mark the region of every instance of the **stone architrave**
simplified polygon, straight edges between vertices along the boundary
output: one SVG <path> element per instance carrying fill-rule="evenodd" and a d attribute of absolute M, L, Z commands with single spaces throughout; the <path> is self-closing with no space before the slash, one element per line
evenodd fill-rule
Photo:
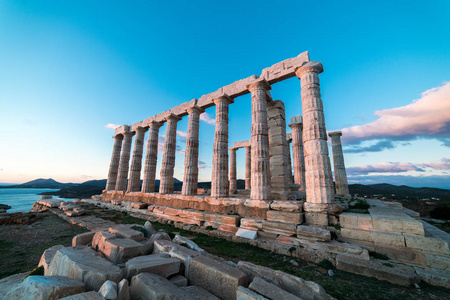
<path fill-rule="evenodd" d="M 226 197 L 229 195 L 228 182 L 228 119 L 229 105 L 235 101 L 226 94 L 224 94 L 212 100 L 216 106 L 216 112 L 215 131 L 213 151 L 212 177 L 211 184 L 211 197 Z"/>
<path fill-rule="evenodd" d="M 164 123 L 153 121 L 149 121 L 148 125 L 150 129 L 147 145 L 143 179 L 142 192 L 147 193 L 155 192 L 155 181 L 157 161 L 158 143 L 158 139 L 159 129 Z"/>
<path fill-rule="evenodd" d="M 333 181 L 331 171 L 331 167 L 328 150 L 326 129 L 323 108 L 323 103 L 321 98 L 319 76 L 317 75 L 323 71 L 323 65 L 319 62 L 307 62 L 303 66 L 296 68 L 295 72 L 301 83 L 301 95 L 303 118 L 303 140 L 305 163 L 306 198 L 305 211 L 312 210 L 325 209 L 323 212 L 326 216 L 326 206 L 334 202 L 334 194 Z M 322 223 L 327 222 L 326 218 L 322 218 Z M 319 224 L 323 226 L 328 224 Z"/>
<path fill-rule="evenodd" d="M 268 97 L 267 93 L 271 88 L 269 84 L 264 78 L 256 79 L 252 84 L 247 85 L 247 89 L 251 92 L 252 106 L 251 148 L 252 157 L 251 164 L 251 187 L 250 200 L 269 200 L 271 197 L 271 183 L 270 172 L 269 149 L 268 131 L 267 110 L 267 103 Z"/>
<path fill-rule="evenodd" d="M 245 149 L 245 188 L 246 190 L 250 190 L 251 188 L 251 146 L 246 146 Z"/>
<path fill-rule="evenodd" d="M 335 131 L 327 133 L 330 137 L 332 142 L 332 148 L 334 167 L 335 182 L 336 190 L 336 194 L 342 196 L 350 196 L 348 185 L 346 172 L 342 147 L 340 136 L 342 136 L 342 131 Z"/>
<path fill-rule="evenodd" d="M 182 190 L 181 194 L 185 196 L 192 195 L 196 195 L 198 186 L 198 162 L 199 140 L 199 116 L 204 110 L 199 107 L 195 105 L 185 110 L 189 113 L 189 119 L 187 135 L 186 142 L 185 159 L 184 166 L 185 166 L 183 183 Z"/>
<path fill-rule="evenodd" d="M 167 125 L 162 164 L 160 175 L 160 183 L 159 194 L 169 194 L 173 193 L 174 189 L 174 176 L 173 178 L 175 162 L 176 142 L 176 136 L 177 122 L 182 118 L 174 114 L 170 113 L 165 119 L 167 121 Z"/>
<path fill-rule="evenodd" d="M 114 144 L 111 159 L 107 182 L 106 186 L 106 190 L 109 191 L 115 190 L 117 178 L 120 159 L 121 150 L 122 146 L 123 137 L 122 133 L 114 136 Z"/>
<path fill-rule="evenodd" d="M 270 160 L 271 186 L 272 195 L 273 194 L 277 193 L 277 198 L 282 199 L 286 199 L 289 188 L 289 178 L 287 170 L 288 158 L 288 153 L 286 135 L 285 106 L 281 100 L 275 100 L 267 103 L 268 108 L 267 112 L 268 114 L 269 150 Z"/>
<path fill-rule="evenodd" d="M 291 118 L 291 122 L 289 126 L 292 130 L 292 142 L 293 150 L 294 172 L 294 183 L 300 185 L 300 190 L 305 192 L 305 163 L 303 146 L 302 131 L 303 126 L 302 117 L 299 115 Z"/>
<path fill-rule="evenodd" d="M 236 154 L 237 148 L 229 148 L 230 152 L 230 188 L 229 186 L 230 191 L 237 190 L 237 185 L 236 158 Z"/>
<path fill-rule="evenodd" d="M 124 135 L 120 160 L 116 185 L 116 191 L 126 191 L 127 187 L 127 178 L 129 167 L 130 153 L 132 141 L 132 136 L 136 133 L 128 131 L 123 133 Z"/>
<path fill-rule="evenodd" d="M 140 191 L 140 177 L 142 164 L 143 144 L 145 132 L 149 129 L 146 127 L 137 126 L 136 133 L 132 158 L 130 167 L 129 176 L 130 179 L 128 183 L 127 192 L 136 192 Z"/>

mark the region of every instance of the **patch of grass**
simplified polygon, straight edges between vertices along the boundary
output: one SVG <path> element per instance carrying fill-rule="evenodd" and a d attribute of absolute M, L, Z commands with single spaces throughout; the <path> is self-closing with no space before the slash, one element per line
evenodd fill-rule
<path fill-rule="evenodd" d="M 317 265 L 322 268 L 326 270 L 333 269 L 335 269 L 334 265 L 327 259 L 322 260 L 320 263 L 317 264 Z"/>
<path fill-rule="evenodd" d="M 389 257 L 383 254 L 373 251 L 369 251 L 369 255 L 377 259 L 384 260 L 389 260 Z"/>
<path fill-rule="evenodd" d="M 38 275 L 43 276 L 44 274 L 44 266 L 40 266 L 36 268 L 31 271 L 27 277 L 30 276 L 34 275 Z"/>
<path fill-rule="evenodd" d="M 130 227 L 133 229 L 137 231 L 139 231 L 143 233 L 144 235 L 146 234 L 146 230 L 142 227 L 134 225 L 135 226 Z"/>
<path fill-rule="evenodd" d="M 208 226 L 204 229 L 212 231 L 210 230 L 217 230 L 215 228 L 211 226 Z"/>
<path fill-rule="evenodd" d="M 395 266 L 389 263 L 382 263 L 383 265 L 389 267 L 393 268 Z"/>
<path fill-rule="evenodd" d="M 343 227 L 341 225 L 337 224 L 332 226 L 337 230 L 341 230 Z"/>

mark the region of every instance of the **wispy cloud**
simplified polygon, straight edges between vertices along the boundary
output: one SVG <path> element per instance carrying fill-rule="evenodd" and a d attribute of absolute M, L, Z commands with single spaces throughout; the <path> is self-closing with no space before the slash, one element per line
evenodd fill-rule
<path fill-rule="evenodd" d="M 433 162 L 415 163 L 395 162 L 385 162 L 369 165 L 363 165 L 352 167 L 347 168 L 347 174 L 350 176 L 361 176 L 378 173 L 403 173 L 411 171 L 424 172 L 428 169 L 428 170 L 441 171 L 450 170 L 450 159 L 444 158 L 439 161 Z"/>
<path fill-rule="evenodd" d="M 379 175 L 359 176 L 353 177 L 349 176 L 348 180 L 349 184 L 357 183 L 362 184 L 368 184 L 387 183 L 395 185 L 405 185 L 415 187 L 432 187 L 439 188 L 450 189 L 450 175 L 443 174 L 445 175 L 420 176 L 400 175 Z"/>
<path fill-rule="evenodd" d="M 446 158 L 444 158 L 440 161 L 436 162 L 428 162 L 420 164 L 418 165 L 422 167 L 427 167 L 431 168 L 435 170 L 450 170 L 450 159 Z"/>
<path fill-rule="evenodd" d="M 187 132 L 185 132 L 178 130 L 177 133 L 177 135 L 183 138 L 186 138 L 187 136 Z"/>
<path fill-rule="evenodd" d="M 105 126 L 107 128 L 114 129 L 120 126 L 121 125 L 117 125 L 115 124 L 110 123 Z"/>
<path fill-rule="evenodd" d="M 372 140 L 382 140 L 373 146 L 356 148 L 352 152 L 373 151 L 379 151 L 393 147 L 392 141 L 402 141 L 413 140 L 419 138 L 435 138 L 442 141 L 443 145 L 450 146 L 450 82 L 445 82 L 442 86 L 433 88 L 422 93 L 421 98 L 405 106 L 377 111 L 374 114 L 378 116 L 378 120 L 362 125 L 342 129 L 343 134 L 342 138 L 344 143 L 351 144 L 358 144 L 363 141 Z"/>
<path fill-rule="evenodd" d="M 201 159 L 200 161 L 199 159 L 198 164 L 199 169 L 203 169 L 208 168 L 207 164 L 203 161 Z"/>
<path fill-rule="evenodd" d="M 206 122 L 208 124 L 210 124 L 214 125 L 215 123 L 215 118 L 211 118 L 207 112 L 202 112 L 204 113 L 200 114 L 200 120 Z"/>
<path fill-rule="evenodd" d="M 380 140 L 375 143 L 375 144 L 367 146 L 361 145 L 359 144 L 346 146 L 345 149 L 345 153 L 352 153 L 371 152 L 378 152 L 387 149 L 391 149 L 395 148 L 395 144 L 393 141 L 387 140 Z"/>

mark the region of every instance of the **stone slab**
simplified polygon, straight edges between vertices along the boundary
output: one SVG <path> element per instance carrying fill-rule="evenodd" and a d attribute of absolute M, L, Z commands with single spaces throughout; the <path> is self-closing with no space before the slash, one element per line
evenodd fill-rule
<path fill-rule="evenodd" d="M 96 231 L 92 231 L 90 232 L 82 233 L 75 236 L 72 240 L 72 246 L 85 246 L 91 243 Z"/>
<path fill-rule="evenodd" d="M 364 230 L 373 230 L 372 217 L 368 214 L 363 214 L 353 213 L 343 212 L 343 213 L 339 215 L 340 225 L 345 228 Z"/>
<path fill-rule="evenodd" d="M 264 219 L 260 218 L 242 218 L 241 220 L 240 227 L 245 229 L 254 230 L 258 231 L 263 229 L 263 227 L 262 225 L 264 221 Z"/>
<path fill-rule="evenodd" d="M 219 298 L 218 298 L 202 288 L 197 286 L 191 285 L 192 286 L 182 287 L 180 288 L 182 289 L 191 295 L 194 299 L 199 300 L 219 300 Z"/>
<path fill-rule="evenodd" d="M 181 261 L 177 258 L 167 257 L 166 255 L 158 254 L 152 254 L 138 257 L 131 259 L 127 262 L 125 267 L 127 276 L 129 280 L 134 276 L 141 273 L 146 273 L 144 272 L 155 274 L 165 278 L 178 273 L 180 270 Z"/>
<path fill-rule="evenodd" d="M 322 241 L 330 241 L 331 239 L 331 233 L 329 230 L 319 226 L 309 225 L 298 225 L 297 228 L 297 237 L 302 238 L 311 238 Z"/>
<path fill-rule="evenodd" d="M 448 243 L 440 239 L 432 237 L 425 237 L 409 235 L 404 235 L 405 240 L 406 244 L 406 247 L 428 252 L 437 253 L 444 255 L 450 255 L 449 247 Z"/>
<path fill-rule="evenodd" d="M 240 286 L 239 286 L 236 292 L 237 296 L 236 300 L 268 300 L 267 298 L 247 288 Z"/>
<path fill-rule="evenodd" d="M 296 227 L 298 227 L 294 224 L 289 224 L 280 222 L 270 221 L 263 221 L 262 224 L 263 224 L 262 229 L 263 231 L 273 233 L 285 235 L 289 236 L 297 234 L 296 233 Z"/>
<path fill-rule="evenodd" d="M 131 239 L 125 238 L 118 238 L 105 241 L 101 252 L 109 259 L 115 263 L 122 263 L 126 261 L 131 258 L 142 255 L 147 254 L 148 250 L 148 246 L 146 244 L 142 244 Z"/>
<path fill-rule="evenodd" d="M 144 234 L 140 231 L 135 230 L 126 225 L 120 224 L 113 227 L 109 228 L 109 232 L 114 234 L 118 237 L 132 239 L 136 241 L 142 241 L 144 238 Z"/>
<path fill-rule="evenodd" d="M 58 250 L 65 247 L 62 245 L 55 245 L 44 251 L 44 252 L 42 255 L 39 263 L 38 266 L 43 266 L 44 268 L 44 274 L 48 269 L 48 267 L 51 261 L 57 250 Z"/>
<path fill-rule="evenodd" d="M 183 262 L 184 270 L 184 276 L 189 279 L 189 275 L 190 263 L 192 258 L 200 255 L 200 253 L 169 241 L 163 240 L 155 241 L 154 245 L 153 254 L 166 253 L 170 255 L 170 256 L 178 259 Z"/>
<path fill-rule="evenodd" d="M 302 299 L 298 297 L 285 291 L 277 286 L 266 281 L 258 277 L 255 277 L 249 286 L 249 290 L 250 289 L 270 299 L 296 300 L 300 300 Z"/>
<path fill-rule="evenodd" d="M 100 296 L 97 292 L 91 291 L 89 292 L 87 292 L 74 295 L 67 297 L 62 298 L 59 300 L 104 300 L 104 298 Z"/>
<path fill-rule="evenodd" d="M 279 200 L 275 200 L 270 203 L 270 209 L 272 210 L 290 212 L 301 212 L 303 211 L 303 207 L 304 201 L 287 201 Z"/>
<path fill-rule="evenodd" d="M 21 273 L 9 276 L 4 278 L 0 280 L 0 299 L 4 299 L 3 298 L 11 289 L 16 287 L 28 276 L 29 272 L 24 272 L 26 273 Z"/>
<path fill-rule="evenodd" d="M 235 235 L 241 237 L 248 239 L 255 240 L 257 237 L 257 231 L 247 229 L 239 228 Z"/>
<path fill-rule="evenodd" d="M 286 223 L 293 224 L 302 224 L 304 219 L 304 215 L 303 213 L 293 212 L 277 211 L 273 210 L 269 210 L 268 212 L 267 210 L 267 220 L 269 221 L 273 221 Z"/>
<path fill-rule="evenodd" d="M 181 275 L 178 274 L 174 276 L 169 277 L 171 278 L 168 280 L 174 284 L 179 287 L 183 287 L 187 286 L 188 282 L 187 278 Z"/>
<path fill-rule="evenodd" d="M 191 300 L 195 299 L 188 293 L 182 289 L 178 287 L 166 279 L 162 277 L 155 274 L 147 273 L 142 273 L 133 277 L 129 288 L 130 294 L 131 299 L 154 300 L 180 300 L 182 299 Z"/>
<path fill-rule="evenodd" d="M 421 280 L 431 285 L 436 286 L 441 286 L 450 289 L 450 271 L 446 271 L 442 270 L 416 267 L 414 267 L 415 270 Z"/>
<path fill-rule="evenodd" d="M 370 207 L 369 211 L 372 218 L 373 230 L 378 231 L 392 233 L 414 235 L 424 236 L 425 235 L 423 226 L 421 222 L 409 216 L 398 209 L 394 209 L 386 207 Z"/>

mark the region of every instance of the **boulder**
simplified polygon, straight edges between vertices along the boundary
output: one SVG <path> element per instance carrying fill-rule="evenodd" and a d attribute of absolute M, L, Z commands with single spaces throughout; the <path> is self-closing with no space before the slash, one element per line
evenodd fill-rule
<path fill-rule="evenodd" d="M 118 237 L 123 238 L 127 238 L 132 239 L 136 241 L 142 241 L 144 238 L 144 234 L 140 231 L 135 230 L 126 225 L 120 224 L 109 228 L 109 232 L 114 234 Z"/>
<path fill-rule="evenodd" d="M 153 228 L 152 224 L 148 221 L 146 221 L 144 225 L 145 233 L 145 237 L 147 238 L 151 237 L 152 234 L 156 233 L 156 232 Z"/>
<path fill-rule="evenodd" d="M 270 299 L 296 300 L 302 300 L 302 299 L 294 295 L 289 293 L 275 285 L 268 282 L 258 277 L 255 277 L 249 286 L 249 290 L 250 289 Z"/>
<path fill-rule="evenodd" d="M 246 274 L 252 280 L 256 277 L 258 277 L 281 288 L 286 291 L 296 296 L 306 300 L 310 300 L 329 299 L 329 296 L 321 286 L 315 282 L 303 280 L 303 279 L 280 271 L 276 271 L 269 268 L 243 261 L 238 262 L 238 268 Z"/>
<path fill-rule="evenodd" d="M 38 266 L 43 266 L 44 268 L 44 274 L 48 269 L 48 267 L 51 261 L 57 250 L 58 250 L 65 247 L 62 245 L 56 245 L 54 246 L 53 246 L 44 251 L 44 252 L 42 255 L 39 263 Z"/>
<path fill-rule="evenodd" d="M 201 248 L 194 242 L 187 238 L 181 236 L 177 234 L 172 241 L 173 242 L 191 249 L 198 252 L 202 254 L 204 254 L 207 252 Z"/>
<path fill-rule="evenodd" d="M 179 287 L 183 287 L 187 286 L 188 283 L 187 278 L 181 275 L 177 274 L 168 280 L 174 284 Z"/>
<path fill-rule="evenodd" d="M 119 282 L 118 287 L 118 293 L 117 300 L 130 300 L 129 288 L 129 284 L 127 279 L 121 279 L 123 280 Z"/>
<path fill-rule="evenodd" d="M 202 288 L 197 286 L 191 285 L 193 286 L 182 287 L 180 288 L 189 294 L 193 299 L 200 300 L 221 300 Z"/>
<path fill-rule="evenodd" d="M 201 255 L 191 258 L 189 269 L 189 281 L 192 285 L 196 285 L 201 287 L 218 297 L 225 300 L 232 299 L 236 299 L 236 289 L 241 285 L 245 287 L 248 285 L 248 278 L 245 273 L 237 269 L 226 264 L 221 263 L 211 258 Z"/>
<path fill-rule="evenodd" d="M 163 232 L 160 232 L 153 234 L 150 238 L 147 243 L 148 248 L 150 252 L 153 251 L 154 243 L 155 241 L 160 240 L 164 240 L 171 241 L 171 239 L 169 235 L 167 233 Z"/>
<path fill-rule="evenodd" d="M 75 236 L 72 240 L 72 246 L 84 246 L 88 245 L 92 242 L 93 238 L 96 233 L 96 231 L 92 231 L 90 232 L 82 233 Z"/>
<path fill-rule="evenodd" d="M 108 281 L 105 281 L 98 292 L 98 294 L 107 300 L 114 300 L 116 299 L 118 295 L 117 290 L 117 283 L 114 282 L 110 280 L 106 280 Z"/>
<path fill-rule="evenodd" d="M 236 300 L 268 300 L 267 298 L 247 288 L 240 286 L 239 286 L 236 292 L 237 296 Z"/>
<path fill-rule="evenodd" d="M 153 254 L 151 255 L 142 256 L 131 259 L 127 262 L 125 267 L 128 279 L 140 273 L 146 272 L 156 274 L 165 278 L 169 277 L 170 275 L 177 274 L 180 270 L 181 261 L 175 258 L 169 257 L 165 255 L 161 254 Z"/>
<path fill-rule="evenodd" d="M 80 281 L 61 276 L 29 276 L 19 285 L 8 292 L 3 299 L 6 300 L 29 299 L 38 300 L 49 300 L 58 299 L 75 294 L 80 293 L 84 291 L 84 284 Z"/>
<path fill-rule="evenodd" d="M 175 285 L 166 279 L 155 274 L 147 273 L 142 273 L 133 277 L 131 281 L 130 290 L 130 295 L 131 299 L 154 300 L 194 300 L 195 298 L 191 297 L 190 294 Z"/>
<path fill-rule="evenodd" d="M 121 263 L 131 258 L 149 253 L 147 244 L 140 243 L 132 239 L 126 238 L 117 238 L 115 234 L 108 232 L 100 231 L 95 234 L 92 241 L 92 247 L 98 251 L 102 253 L 109 259 L 115 263 Z"/>
<path fill-rule="evenodd" d="M 192 258 L 197 256 L 202 255 L 195 251 L 174 243 L 170 241 L 164 240 L 157 240 L 154 244 L 153 254 L 163 253 L 167 253 L 172 257 L 179 259 L 183 262 L 184 269 L 184 273 L 180 272 L 186 277 L 189 278 L 189 272 L 190 262 Z"/>
<path fill-rule="evenodd" d="M 60 275 L 84 282 L 85 287 L 87 291 L 93 290 L 98 291 L 102 284 L 107 280 L 111 280 L 118 283 L 124 276 L 124 271 L 113 263 L 100 256 L 93 250 L 85 246 L 77 246 L 75 247 L 67 247 L 58 250 L 53 258 L 45 275 L 50 276 Z"/>
<path fill-rule="evenodd" d="M 26 273 L 21 273 L 9 276 L 0 280 L 0 299 L 4 299 L 3 298 L 11 289 L 16 287 L 28 276 L 29 272 L 24 272 Z"/>

